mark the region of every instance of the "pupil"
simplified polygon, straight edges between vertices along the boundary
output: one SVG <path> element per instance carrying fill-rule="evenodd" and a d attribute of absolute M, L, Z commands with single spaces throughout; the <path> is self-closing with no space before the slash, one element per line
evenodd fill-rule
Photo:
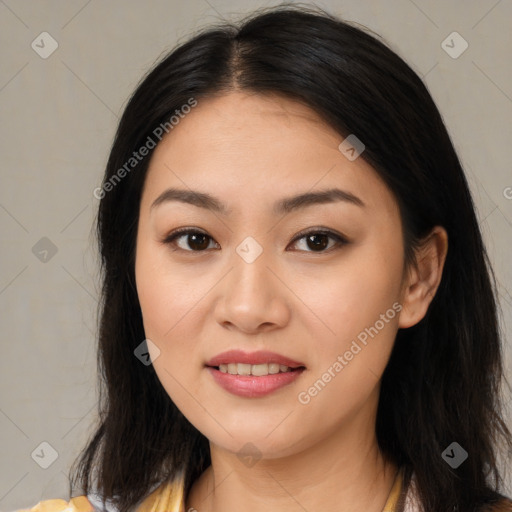
<path fill-rule="evenodd" d="M 324 234 L 314 234 L 307 237 L 308 245 L 310 248 L 315 250 L 320 249 L 324 249 L 328 244 L 328 236 Z M 321 237 L 321 241 L 317 240 Z M 310 241 L 313 245 L 309 245 Z"/>
<path fill-rule="evenodd" d="M 193 249 L 205 249 L 208 247 L 208 243 L 207 236 L 203 234 L 193 234 L 189 235 L 189 247 Z M 195 248 L 194 244 L 196 244 Z M 196 241 L 199 240 L 199 242 Z"/>

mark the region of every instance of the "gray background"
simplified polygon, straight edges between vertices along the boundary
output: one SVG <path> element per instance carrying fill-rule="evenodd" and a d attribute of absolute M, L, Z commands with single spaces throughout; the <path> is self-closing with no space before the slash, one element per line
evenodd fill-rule
<path fill-rule="evenodd" d="M 98 283 L 96 248 L 91 231 L 97 205 L 93 192 L 100 182 L 118 118 L 136 83 L 162 53 L 187 38 L 192 31 L 223 18 L 235 18 L 257 7 L 274 5 L 279 2 L 231 0 L 154 1 L 150 2 L 79 0 L 65 2 L 0 0 L 0 61 L 1 157 L 0 220 L 1 235 L 0 298 L 2 337 L 0 416 L 0 511 L 6 511 L 35 504 L 40 499 L 67 497 L 67 468 L 87 440 L 95 417 L 96 393 L 95 342 Z M 505 0 L 411 1 L 348 0 L 316 2 L 320 6 L 376 31 L 423 77 L 441 111 L 471 184 L 488 249 L 499 280 L 504 337 L 509 341 L 512 327 L 512 271 L 509 252 L 512 245 L 512 44 L 512 2 Z M 44 60 L 30 45 L 34 41 L 40 54 L 51 50 L 51 41 L 40 33 L 47 32 L 58 42 L 58 49 Z M 448 55 L 463 49 L 461 39 L 446 38 L 456 30 L 470 46 L 458 58 Z M 41 444 L 47 441 L 58 453 L 58 458 L 45 470 L 38 463 L 51 463 L 51 450 Z M 512 352 L 507 340 L 507 375 L 511 378 Z"/>

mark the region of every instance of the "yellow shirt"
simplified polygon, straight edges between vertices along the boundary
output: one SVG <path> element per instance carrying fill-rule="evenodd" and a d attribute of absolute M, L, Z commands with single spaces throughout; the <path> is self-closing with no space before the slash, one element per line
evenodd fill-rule
<path fill-rule="evenodd" d="M 137 512 L 185 512 L 184 491 L 183 479 L 178 479 L 171 483 L 163 483 L 149 495 L 147 496 L 137 509 Z M 95 510 L 93 506 L 86 496 L 79 496 L 72 499 L 68 502 L 62 499 L 53 499 L 41 501 L 33 507 L 29 509 L 20 509 L 14 512 L 94 512 Z M 403 476 L 403 471 L 398 471 L 392 488 L 382 512 L 399 512 L 397 506 L 402 492 Z"/>

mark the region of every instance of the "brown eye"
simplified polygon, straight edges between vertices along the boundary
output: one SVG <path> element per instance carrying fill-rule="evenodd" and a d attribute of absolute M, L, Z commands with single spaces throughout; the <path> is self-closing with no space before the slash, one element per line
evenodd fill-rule
<path fill-rule="evenodd" d="M 214 240 L 214 239 L 205 233 L 195 229 L 183 228 L 170 233 L 162 243 L 173 245 L 176 249 L 188 252 L 204 252 L 210 248 L 219 248 L 218 244 Z M 345 238 L 335 232 L 315 230 L 300 234 L 293 241 L 294 245 L 298 245 L 299 241 L 305 240 L 306 244 L 302 243 L 301 251 L 318 253 L 327 252 L 337 246 L 341 246 L 349 243 Z M 213 247 L 209 245 L 212 241 L 214 243 Z"/>
<path fill-rule="evenodd" d="M 173 245 L 182 250 L 190 252 L 200 252 L 208 249 L 210 242 L 214 240 L 208 235 L 200 231 L 189 229 L 181 229 L 183 230 L 178 230 L 170 234 L 164 241 L 164 243 Z"/>
<path fill-rule="evenodd" d="M 324 234 L 313 234 L 305 237 L 306 238 L 308 247 L 314 250 L 314 251 L 319 250 L 323 250 L 328 246 L 329 242 L 329 237 Z"/>
<path fill-rule="evenodd" d="M 303 249 L 307 252 L 326 252 L 337 245 L 340 246 L 349 242 L 347 240 L 338 234 L 331 231 L 310 231 L 307 233 L 303 233 L 294 239 L 296 246 L 298 241 L 305 240 L 305 244 L 302 244 Z M 329 240 L 334 240 L 333 244 L 329 245 Z"/>

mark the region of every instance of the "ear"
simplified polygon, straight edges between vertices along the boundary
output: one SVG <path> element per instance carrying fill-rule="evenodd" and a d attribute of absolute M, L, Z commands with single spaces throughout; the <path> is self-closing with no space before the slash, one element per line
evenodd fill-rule
<path fill-rule="evenodd" d="M 437 225 L 422 241 L 415 254 L 416 258 L 414 264 L 410 267 L 402 289 L 402 308 L 399 319 L 399 328 L 406 328 L 415 325 L 424 317 L 440 283 L 448 248 L 448 236 L 445 229 Z"/>

